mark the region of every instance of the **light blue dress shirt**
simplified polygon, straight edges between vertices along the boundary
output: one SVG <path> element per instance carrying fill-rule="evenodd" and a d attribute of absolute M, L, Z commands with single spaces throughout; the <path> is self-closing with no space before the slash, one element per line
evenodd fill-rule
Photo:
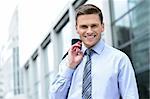
<path fill-rule="evenodd" d="M 92 99 L 119 99 L 121 95 L 123 99 L 139 99 L 136 81 L 134 71 L 131 63 L 127 55 L 120 51 L 106 44 L 105 44 L 103 40 L 101 40 L 92 48 L 95 52 L 91 57 L 92 64 L 92 68 L 91 72 L 92 76 Z M 58 74 L 55 80 L 50 87 L 50 99 L 82 99 L 82 88 L 83 70 L 85 65 L 86 59 L 86 55 L 85 55 L 80 63 L 75 70 L 68 68 L 66 62 L 67 64 L 67 56 L 60 64 L 60 69 Z M 82 50 L 83 52 L 87 49 L 86 48 L 83 44 Z"/>

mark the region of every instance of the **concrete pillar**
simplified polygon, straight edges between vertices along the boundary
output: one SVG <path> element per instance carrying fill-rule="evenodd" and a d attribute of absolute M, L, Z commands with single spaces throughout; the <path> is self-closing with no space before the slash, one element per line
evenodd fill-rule
<path fill-rule="evenodd" d="M 109 4 L 109 0 L 102 0 L 101 3 L 103 6 L 102 7 L 102 11 L 104 18 L 104 37 L 103 37 L 106 42 L 110 45 L 112 45 L 112 39 L 111 26 L 110 12 L 110 10 L 109 6 L 110 8 Z"/>
<path fill-rule="evenodd" d="M 47 54 L 48 56 L 47 51 L 46 49 L 41 49 L 43 48 L 39 47 L 39 51 L 40 65 L 41 75 L 40 75 L 41 89 L 41 97 L 42 95 L 41 99 L 48 99 L 48 88 L 46 86 L 46 82 L 47 84 L 46 79 L 46 74 L 48 71 L 48 58 Z"/>
<path fill-rule="evenodd" d="M 72 38 L 79 38 L 79 34 L 78 36 L 76 29 L 76 25 L 75 14 L 75 10 L 73 6 L 72 7 L 72 3 L 70 3 L 69 10 L 69 20 L 71 24 L 71 28 L 72 32 L 71 30 L 72 34 Z"/>
<path fill-rule="evenodd" d="M 36 91 L 35 84 L 37 80 L 36 74 L 35 74 L 37 69 L 36 68 L 36 64 L 37 66 L 36 62 L 31 59 L 29 61 L 29 66 L 26 72 L 28 72 L 25 74 L 27 74 L 26 78 L 27 84 L 26 85 L 27 89 L 25 90 L 28 92 L 26 92 L 28 96 L 29 99 L 37 99 L 37 96 L 35 94 Z"/>
<path fill-rule="evenodd" d="M 58 45 L 60 45 L 58 41 L 58 34 L 53 30 L 52 29 L 52 34 L 51 34 L 53 46 L 54 58 L 54 67 L 55 67 L 54 71 L 54 75 L 56 75 L 58 73 L 59 69 L 59 62 L 61 58 L 59 57 L 61 52 L 61 51 L 59 50 L 63 48 Z"/>

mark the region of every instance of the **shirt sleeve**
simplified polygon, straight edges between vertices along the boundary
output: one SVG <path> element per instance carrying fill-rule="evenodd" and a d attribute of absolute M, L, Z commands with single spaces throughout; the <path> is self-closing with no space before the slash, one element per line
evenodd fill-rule
<path fill-rule="evenodd" d="M 59 70 L 59 72 L 56 77 L 54 81 L 50 86 L 50 99 L 67 99 L 66 96 L 67 98 L 68 91 L 70 87 L 71 83 L 72 75 L 74 71 L 74 69 L 72 69 L 68 67 L 67 67 L 65 63 L 61 63 L 60 67 L 62 68 Z"/>
<path fill-rule="evenodd" d="M 119 88 L 121 93 L 122 99 L 139 99 L 138 91 L 137 86 L 135 75 L 134 70 L 130 61 L 127 55 L 124 55 L 120 62 L 120 67 L 119 74 L 118 78 L 119 76 Z"/>

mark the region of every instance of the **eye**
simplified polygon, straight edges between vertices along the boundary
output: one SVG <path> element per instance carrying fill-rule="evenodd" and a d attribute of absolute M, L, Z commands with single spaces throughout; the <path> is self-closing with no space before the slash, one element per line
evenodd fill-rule
<path fill-rule="evenodd" d="M 91 27 L 92 28 L 94 28 L 98 26 L 96 24 L 92 24 Z"/>
<path fill-rule="evenodd" d="M 85 29 L 89 27 L 86 25 L 81 25 L 80 28 Z"/>

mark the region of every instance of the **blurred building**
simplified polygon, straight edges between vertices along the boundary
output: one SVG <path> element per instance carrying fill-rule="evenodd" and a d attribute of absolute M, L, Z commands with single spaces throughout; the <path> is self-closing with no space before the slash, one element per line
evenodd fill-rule
<path fill-rule="evenodd" d="M 23 86 L 21 79 L 21 69 L 19 65 L 19 52 L 18 39 L 19 41 L 18 34 L 18 9 L 17 6 L 12 16 L 9 27 L 8 31 L 9 33 L 9 37 L 6 44 L 4 44 L 2 51 L 1 49 L 0 58 L 0 78 L 1 76 L 0 85 L 0 99 L 24 99 L 22 98 L 21 97 L 23 92 L 22 86 Z M 21 98 L 17 98 L 18 97 L 19 97 Z"/>
<path fill-rule="evenodd" d="M 51 88 L 50 84 L 54 79 L 58 70 L 58 66 L 63 56 L 67 51 L 71 43 L 70 44 L 72 38 L 78 38 L 75 28 L 75 22 L 74 9 L 83 4 L 87 3 L 91 3 L 96 5 L 101 8 L 104 15 L 105 30 L 103 34 L 104 34 L 102 38 L 109 44 L 121 50 L 127 54 L 131 60 L 136 73 L 137 82 L 139 91 L 140 99 L 150 99 L 150 87 L 149 83 L 150 74 L 149 76 L 150 66 L 150 10 L 150 0 L 76 0 L 65 7 L 67 8 L 63 10 L 62 13 L 53 25 L 51 29 L 44 40 L 40 43 L 38 48 L 34 52 L 28 60 L 26 60 L 26 64 L 24 64 L 23 71 L 23 92 L 27 97 L 27 99 L 49 99 L 48 94 L 49 88 Z"/>
<path fill-rule="evenodd" d="M 2 78 L 1 79 L 3 83 L 2 87 L 3 91 L 3 96 L 2 96 L 3 98 L 1 99 L 5 99 L 5 98 L 7 99 L 8 97 L 12 97 L 13 95 L 14 88 L 13 83 L 14 85 L 13 72 L 13 60 L 12 56 L 13 56 L 12 50 L 8 48 L 8 44 L 5 44 L 3 48 L 3 50 L 1 50 L 1 74 Z"/>
<path fill-rule="evenodd" d="M 0 48 L 0 79 L 1 77 L 0 82 L 0 99 L 3 99 L 4 93 L 4 75 L 3 70 L 2 67 L 3 69 L 2 65 L 3 61 L 2 58 L 2 54 L 3 48 Z"/>

